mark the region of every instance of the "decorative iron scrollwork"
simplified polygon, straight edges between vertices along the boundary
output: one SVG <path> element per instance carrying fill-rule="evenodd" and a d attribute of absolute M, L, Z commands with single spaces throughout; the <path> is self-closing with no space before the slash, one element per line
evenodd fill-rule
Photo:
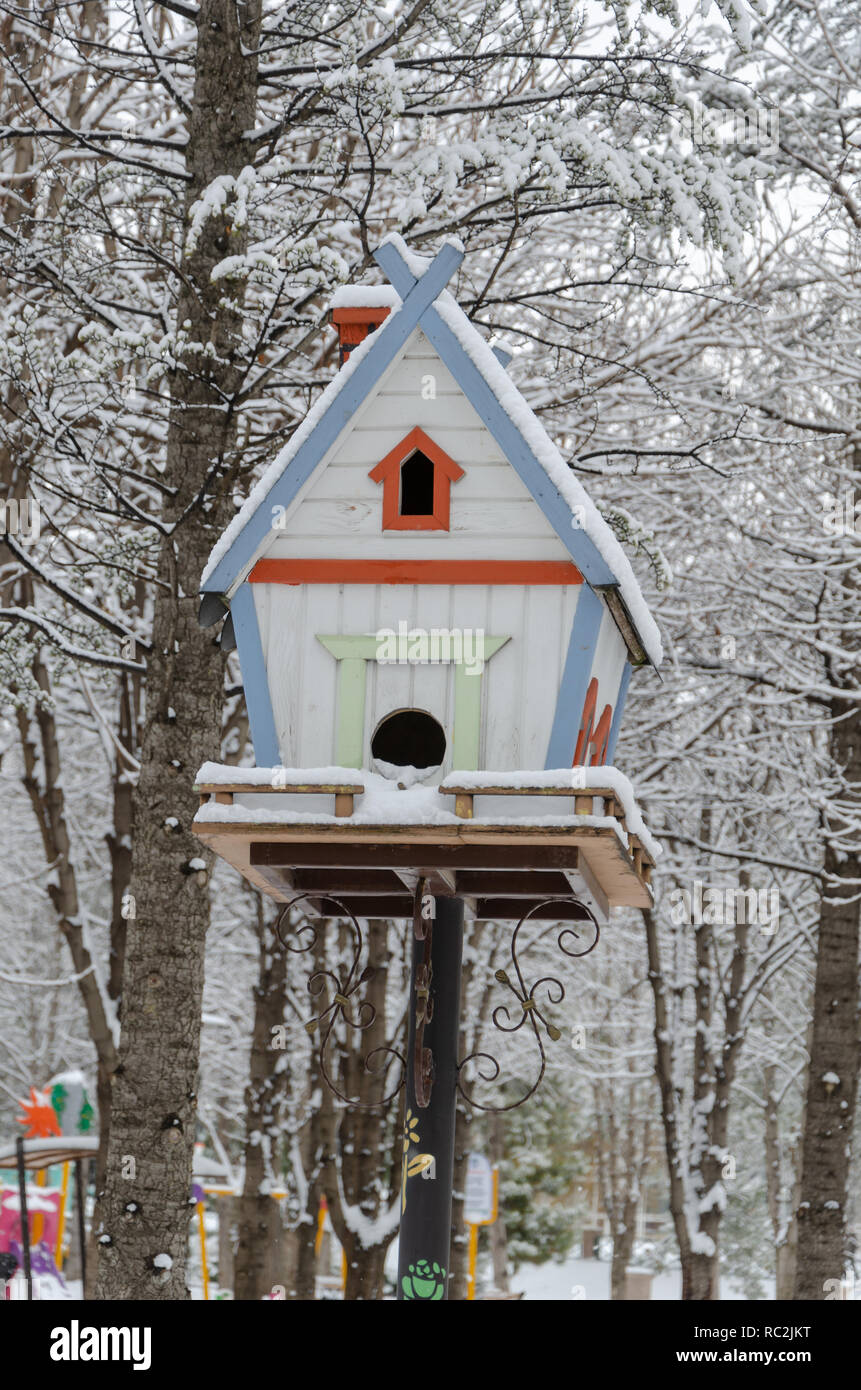
<path fill-rule="evenodd" d="M 545 1016 L 545 1005 L 539 1000 L 538 991 L 546 986 L 547 1002 L 552 1005 L 561 1003 L 565 996 L 564 986 L 558 978 L 546 974 L 527 986 L 518 957 L 518 938 L 522 928 L 536 912 L 557 902 L 571 903 L 570 899 L 552 898 L 533 905 L 517 924 L 511 937 L 510 952 L 514 980 L 508 971 L 501 969 L 495 972 L 496 980 L 509 989 L 516 999 L 518 1012 L 512 1022 L 512 1006 L 501 1004 L 495 1007 L 491 1016 L 494 1027 L 503 1033 L 515 1033 L 529 1023 L 539 1050 L 540 1064 L 538 1075 L 528 1091 L 518 1099 L 504 1105 L 492 1105 L 479 1102 L 464 1087 L 461 1080 L 463 1069 L 471 1062 L 476 1063 L 479 1081 L 493 1082 L 500 1076 L 501 1068 L 497 1058 L 488 1052 L 477 1050 L 465 1057 L 458 1065 L 458 1091 L 473 1108 L 494 1113 L 501 1113 L 519 1107 L 535 1093 L 544 1078 L 547 1062 L 542 1032 L 542 1027 L 551 1041 L 559 1041 L 561 1031 Z M 600 934 L 598 923 L 590 909 L 579 903 L 594 930 L 594 939 L 583 949 L 571 949 L 569 938 L 579 942 L 578 930 L 568 925 L 559 931 L 556 944 L 563 954 L 571 958 L 578 958 L 589 954 L 597 945 Z M 482 1070 L 482 1062 L 490 1069 Z"/>
<path fill-rule="evenodd" d="M 371 1102 L 348 1097 L 336 1085 L 328 1071 L 326 1051 L 338 1018 L 342 1019 L 347 1030 L 363 1032 L 370 1028 L 376 1020 L 377 1010 L 368 1000 L 358 1001 L 355 996 L 361 985 L 374 978 L 375 970 L 369 964 L 360 973 L 359 968 L 363 945 L 363 936 L 355 915 L 338 899 L 327 895 L 343 917 L 350 923 L 354 937 L 352 962 L 343 984 L 334 970 L 318 969 L 313 971 L 307 981 L 308 992 L 315 1000 L 324 994 L 327 982 L 334 987 L 331 1001 L 304 1025 L 310 1037 L 319 1032 L 320 1038 L 317 1054 L 319 1070 L 329 1090 L 344 1103 L 359 1108 L 380 1108 L 390 1103 L 403 1088 L 406 1072 L 406 1059 L 397 1049 L 387 1046 L 376 1046 L 364 1056 L 363 1063 L 365 1072 L 371 1075 L 384 1074 L 393 1058 L 400 1064 L 401 1072 L 396 1086 L 379 1100 Z M 287 940 L 282 934 L 282 925 L 291 909 L 315 894 L 307 892 L 298 895 L 285 905 L 275 924 L 275 933 L 284 949 L 298 955 L 314 950 L 318 942 L 318 927 L 306 919 L 289 930 Z M 310 934 L 303 942 L 304 933 Z"/>
<path fill-rule="evenodd" d="M 383 1075 L 394 1060 L 401 1066 L 397 1084 L 376 1102 L 347 1097 L 338 1087 L 328 1069 L 327 1050 L 339 1018 L 347 1031 L 363 1033 L 376 1021 L 377 1011 L 369 1001 L 356 999 L 357 991 L 376 974 L 371 965 L 359 970 L 364 941 L 356 916 L 338 898 L 329 897 L 353 932 L 353 957 L 345 979 L 326 967 L 312 971 L 306 985 L 311 998 L 320 999 L 329 983 L 332 997 L 305 1026 L 310 1036 L 319 1035 L 317 1058 L 320 1072 L 329 1090 L 343 1103 L 360 1108 L 382 1108 L 396 1098 L 405 1084 L 407 1060 L 396 1048 L 381 1045 L 370 1050 L 362 1060 L 367 1075 Z M 476 1062 L 479 1082 L 491 1083 L 499 1077 L 502 1069 L 495 1055 L 477 1048 L 458 1064 L 457 1090 L 474 1109 L 501 1114 L 520 1106 L 536 1092 L 546 1074 L 547 1060 L 542 1032 L 552 1041 L 558 1041 L 562 1034 L 546 1014 L 547 1006 L 560 1004 L 566 996 L 563 984 L 555 975 L 543 975 L 528 985 L 518 956 L 520 932 L 536 912 L 557 902 L 571 905 L 569 898 L 553 898 L 534 904 L 515 926 L 510 945 L 511 968 L 497 970 L 494 978 L 511 992 L 517 1004 L 498 1004 L 490 1015 L 495 1028 L 502 1033 L 516 1033 L 529 1023 L 540 1055 L 539 1072 L 529 1089 L 517 1099 L 504 1105 L 491 1105 L 473 1098 L 461 1078 L 468 1063 Z M 416 1104 L 422 1110 L 429 1105 L 434 1076 L 433 1052 L 424 1045 L 424 1031 L 434 1012 L 431 994 L 433 921 L 421 915 L 426 880 L 419 878 L 414 895 L 413 930 L 415 939 L 424 943 L 423 959 L 416 968 L 414 994 L 410 1004 L 415 1008 L 415 1040 L 412 1059 Z M 313 951 L 318 942 L 318 927 L 306 919 L 290 928 L 285 939 L 281 929 L 291 909 L 315 894 L 304 891 L 284 906 L 275 924 L 275 933 L 284 949 L 299 955 Z M 592 911 L 580 903 L 590 928 L 588 945 L 581 946 L 578 927 L 562 926 L 555 941 L 559 950 L 570 959 L 586 956 L 598 945 L 600 930 Z"/>

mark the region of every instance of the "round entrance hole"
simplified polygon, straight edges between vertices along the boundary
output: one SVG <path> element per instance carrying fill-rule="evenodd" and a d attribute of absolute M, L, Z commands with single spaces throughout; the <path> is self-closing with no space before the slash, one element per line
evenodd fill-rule
<path fill-rule="evenodd" d="M 418 709 L 404 709 L 393 713 L 382 720 L 374 733 L 371 744 L 371 751 L 374 759 L 398 767 L 432 768 L 443 764 L 446 748 L 445 734 L 440 724 L 430 715 Z"/>

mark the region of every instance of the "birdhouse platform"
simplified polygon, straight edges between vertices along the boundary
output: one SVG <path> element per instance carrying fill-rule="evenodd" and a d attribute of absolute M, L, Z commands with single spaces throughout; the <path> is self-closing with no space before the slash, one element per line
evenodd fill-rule
<path fill-rule="evenodd" d="M 452 774 L 437 786 L 394 781 L 374 773 L 347 769 L 237 769 L 208 763 L 201 770 L 195 787 L 202 801 L 193 826 L 198 836 L 261 891 L 282 902 L 305 893 L 304 909 L 318 915 L 405 918 L 413 916 L 415 889 L 422 879 L 429 894 L 463 898 L 468 916 L 480 920 L 516 920 L 528 913 L 556 921 L 584 919 L 583 904 L 605 922 L 613 906 L 649 907 L 653 903 L 650 882 L 657 849 L 644 825 L 626 779 L 614 768 L 578 768 L 540 773 Z"/>

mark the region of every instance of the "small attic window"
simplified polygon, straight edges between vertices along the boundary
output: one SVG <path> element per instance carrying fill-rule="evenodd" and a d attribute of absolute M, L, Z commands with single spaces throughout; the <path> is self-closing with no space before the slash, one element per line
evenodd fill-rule
<path fill-rule="evenodd" d="M 420 427 L 415 427 L 369 473 L 370 480 L 383 486 L 382 530 L 449 530 L 451 484 L 463 477 L 463 469 Z"/>
<path fill-rule="evenodd" d="M 422 516 L 432 516 L 434 512 L 434 489 L 435 465 L 422 451 L 417 450 L 405 460 L 401 468 L 399 515 L 403 517 Z"/>

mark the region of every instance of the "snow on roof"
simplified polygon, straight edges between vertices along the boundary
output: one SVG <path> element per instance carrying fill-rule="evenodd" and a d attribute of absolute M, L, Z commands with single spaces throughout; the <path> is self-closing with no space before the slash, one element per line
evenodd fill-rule
<path fill-rule="evenodd" d="M 359 365 L 400 311 L 401 301 L 397 295 L 397 303 L 381 328 L 350 351 L 349 357 L 314 404 L 278 455 L 265 470 L 242 506 L 214 546 L 200 580 L 201 588 L 229 550 L 301 447 L 349 381 Z"/>
<path fill-rule="evenodd" d="M 631 565 L 620 543 L 586 491 L 577 479 L 499 360 L 448 290 L 444 290 L 433 305 L 483 376 L 502 407 L 553 484 L 572 510 L 572 527 L 579 526 L 590 538 L 617 579 L 621 595 L 650 660 L 657 668 L 662 660 L 662 643 L 659 629 L 649 610 Z"/>
<path fill-rule="evenodd" d="M 467 317 L 451 293 L 444 288 L 432 304 L 492 390 L 498 402 L 572 512 L 572 528 L 580 527 L 590 538 L 618 581 L 620 593 L 651 662 L 657 667 L 662 661 L 662 639 L 623 548 L 488 344 Z M 344 286 L 334 293 L 333 306 L 373 307 L 366 295 L 383 292 L 392 311 L 380 329 L 357 346 L 261 478 L 214 547 L 201 580 L 203 585 L 328 409 L 346 385 L 363 358 L 390 327 L 403 303 L 393 287 Z M 393 233 L 384 239 L 395 246 L 413 274 L 420 279 L 432 262 L 409 251 L 400 235 Z"/>
<path fill-rule="evenodd" d="M 396 290 L 390 285 L 349 285 L 340 287 L 333 294 L 330 303 L 331 309 L 348 308 L 357 308 L 396 307 L 402 302 Z"/>

